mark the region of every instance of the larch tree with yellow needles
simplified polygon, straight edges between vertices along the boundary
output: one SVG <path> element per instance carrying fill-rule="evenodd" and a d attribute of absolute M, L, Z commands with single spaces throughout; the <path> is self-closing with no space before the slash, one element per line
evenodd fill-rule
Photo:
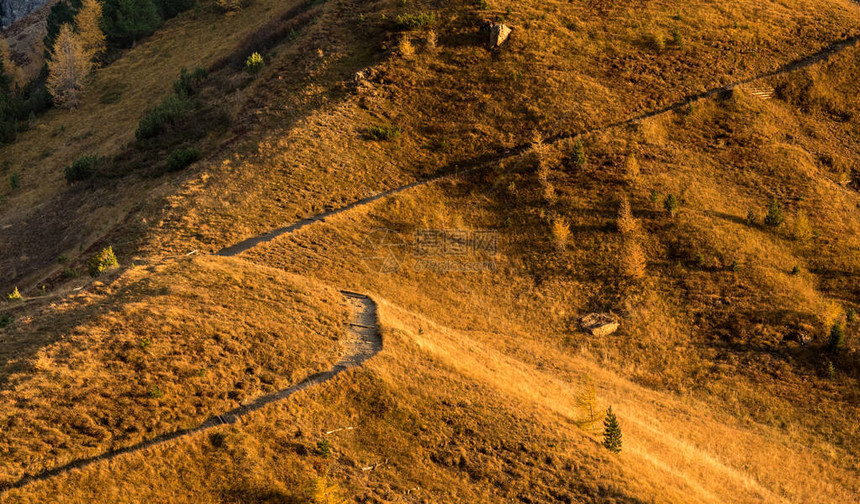
<path fill-rule="evenodd" d="M 100 26 L 102 19 L 102 4 L 97 0 L 84 0 L 81 8 L 74 19 L 75 26 L 75 30 L 81 42 L 84 51 L 92 62 L 99 55 L 105 51 L 106 45 L 106 37 Z"/>
<path fill-rule="evenodd" d="M 580 415 L 576 422 L 581 429 L 591 432 L 595 430 L 597 422 L 600 420 L 598 410 L 596 391 L 593 383 L 589 380 L 585 385 L 580 393 L 575 397 L 576 405 Z"/>
<path fill-rule="evenodd" d="M 48 64 L 49 75 L 47 82 L 47 87 L 57 105 L 73 108 L 77 107 L 85 89 L 86 79 L 92 68 L 92 64 L 79 37 L 72 29 L 71 24 L 65 24 L 61 28 L 54 47 L 54 57 Z"/>

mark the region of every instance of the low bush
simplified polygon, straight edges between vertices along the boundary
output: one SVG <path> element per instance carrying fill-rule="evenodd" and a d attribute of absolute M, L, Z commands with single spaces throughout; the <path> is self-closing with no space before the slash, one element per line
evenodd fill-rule
<path fill-rule="evenodd" d="M 562 251 L 566 249 L 571 233 L 569 224 L 564 217 L 555 217 L 551 223 L 551 236 L 554 247 L 558 250 Z"/>
<path fill-rule="evenodd" d="M 100 161 L 100 158 L 96 156 L 84 156 L 77 159 L 70 165 L 64 169 L 64 175 L 67 182 L 70 183 L 86 180 L 92 177 Z"/>
<path fill-rule="evenodd" d="M 758 222 L 758 217 L 756 213 L 753 209 L 750 209 L 747 214 L 746 219 L 746 224 L 751 227 L 753 227 L 757 226 Z"/>
<path fill-rule="evenodd" d="M 14 322 L 14 316 L 10 314 L 6 313 L 2 314 L 4 315 L 0 315 L 0 328 L 4 328 L 9 326 L 10 325 Z"/>
<path fill-rule="evenodd" d="M 181 69 L 180 76 L 178 80 L 173 83 L 174 93 L 178 96 L 190 96 L 196 93 L 202 83 L 208 78 L 209 74 L 208 69 L 201 67 L 197 67 L 191 74 L 184 68 Z"/>
<path fill-rule="evenodd" d="M 264 60 L 262 56 L 259 52 L 253 52 L 247 59 L 245 63 L 245 71 L 252 75 L 258 75 L 263 69 L 265 65 Z"/>
<path fill-rule="evenodd" d="M 775 198 L 771 200 L 768 209 L 768 211 L 764 219 L 764 224 L 771 227 L 778 227 L 784 222 L 784 218 L 781 207 Z"/>
<path fill-rule="evenodd" d="M 139 123 L 138 128 L 135 133 L 136 139 L 141 140 L 155 137 L 182 118 L 190 110 L 190 104 L 186 96 L 175 95 L 171 95 L 158 105 L 149 109 Z"/>
<path fill-rule="evenodd" d="M 9 294 L 7 296 L 7 300 L 11 302 L 15 301 L 19 301 L 23 300 L 23 297 L 19 290 L 17 286 L 16 286 L 13 291 Z"/>
<path fill-rule="evenodd" d="M 195 147 L 173 150 L 169 156 L 167 162 L 166 171 L 173 172 L 183 170 L 195 162 L 202 158 L 201 150 Z"/>
<path fill-rule="evenodd" d="M 332 448 L 330 441 L 326 438 L 324 438 L 317 442 L 315 453 L 323 457 L 327 458 L 331 456 Z"/>
<path fill-rule="evenodd" d="M 805 211 L 799 210 L 795 218 L 792 233 L 795 240 L 802 241 L 807 241 L 813 238 L 815 233 L 807 215 Z"/>
<path fill-rule="evenodd" d="M 393 140 L 399 138 L 402 132 L 401 126 L 387 125 L 376 125 L 368 128 L 367 133 L 367 137 L 372 140 L 379 141 L 384 141 Z"/>
<path fill-rule="evenodd" d="M 15 301 L 19 301 L 23 300 L 23 297 L 20 292 L 17 286 L 15 288 L 12 293 L 8 294 L 7 297 L 8 301 L 12 302 Z"/>
<path fill-rule="evenodd" d="M 430 26 L 436 22 L 436 12 L 427 12 L 429 13 L 409 14 L 401 14 L 396 17 L 395 21 L 396 25 L 399 29 L 414 30 Z"/>
<path fill-rule="evenodd" d="M 88 261 L 88 268 L 89 274 L 93 277 L 97 277 L 103 272 L 109 269 L 118 267 L 119 265 L 111 246 L 110 246 L 103 249 Z"/>

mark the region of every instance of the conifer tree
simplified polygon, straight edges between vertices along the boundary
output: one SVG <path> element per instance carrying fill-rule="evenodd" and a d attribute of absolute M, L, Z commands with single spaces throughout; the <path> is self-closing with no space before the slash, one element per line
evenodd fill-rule
<path fill-rule="evenodd" d="M 664 201 L 664 207 L 668 214 L 673 218 L 677 213 L 679 205 L 679 202 L 677 198 L 674 194 L 669 194 Z"/>
<path fill-rule="evenodd" d="M 90 60 L 94 60 L 98 55 L 104 52 L 106 45 L 105 41 L 106 37 L 102 30 L 100 25 L 102 21 L 102 4 L 97 0 L 84 0 L 81 8 L 78 12 L 74 19 L 75 29 L 85 52 L 89 57 Z"/>
<path fill-rule="evenodd" d="M 603 444 L 606 448 L 615 453 L 619 453 L 621 451 L 622 443 L 622 434 L 620 425 L 610 406 L 607 410 L 604 422 L 604 439 Z"/>
<path fill-rule="evenodd" d="M 587 162 L 587 158 L 583 144 L 581 139 L 577 139 L 574 143 L 573 148 L 571 155 L 571 159 L 573 163 L 576 168 L 583 168 Z"/>
<path fill-rule="evenodd" d="M 845 333 L 842 324 L 837 322 L 837 323 L 833 325 L 831 329 L 829 343 L 828 348 L 831 353 L 837 353 L 844 347 L 845 343 Z"/>
<path fill-rule="evenodd" d="M 765 225 L 772 227 L 777 227 L 781 225 L 784 221 L 784 217 L 780 206 L 776 198 L 773 198 L 769 205 L 767 214 L 764 220 Z"/>
<path fill-rule="evenodd" d="M 10 142 L 15 138 L 16 124 L 16 118 L 13 105 L 14 97 L 12 89 L 12 80 L 5 70 L 4 58 L 0 54 L 0 144 Z"/>
<path fill-rule="evenodd" d="M 77 34 L 73 32 L 71 25 L 67 24 L 62 26 L 56 41 L 53 53 L 53 59 L 47 63 L 49 72 L 47 86 L 57 105 L 76 108 L 84 91 L 86 79 L 92 67 L 89 59 Z"/>
<path fill-rule="evenodd" d="M 46 49 L 46 58 L 50 60 L 53 56 L 52 52 L 61 28 L 63 25 L 74 22 L 75 17 L 82 4 L 82 0 L 60 0 L 52 5 L 46 21 L 46 34 L 43 40 L 44 45 Z"/>
<path fill-rule="evenodd" d="M 151 34 L 160 26 L 162 21 L 157 8 L 152 0 L 104 0 L 104 6 L 102 27 L 110 43 L 124 47 L 130 47 L 138 40 Z"/>

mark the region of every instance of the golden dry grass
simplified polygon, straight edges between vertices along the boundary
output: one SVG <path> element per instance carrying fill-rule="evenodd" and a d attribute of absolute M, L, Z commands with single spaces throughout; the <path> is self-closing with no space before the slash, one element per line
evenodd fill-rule
<path fill-rule="evenodd" d="M 849 349 L 839 358 L 823 351 L 830 325 L 857 304 L 860 239 L 856 186 L 838 184 L 857 169 L 857 48 L 805 72 L 773 79 L 779 99 L 763 102 L 740 90 L 635 124 L 582 136 L 589 162 L 580 167 L 569 161 L 571 143 L 549 144 L 476 175 L 435 184 L 335 217 L 248 253 L 250 260 L 343 287 L 372 292 L 380 301 L 386 349 L 365 368 L 295 396 L 289 406 L 274 406 L 217 435 L 195 438 L 9 493 L 7 501 L 90 500 L 96 495 L 116 502 L 172 499 L 199 502 L 305 502 L 319 489 L 335 485 L 356 501 L 396 502 L 415 498 L 435 502 L 551 501 L 680 502 L 845 502 L 857 493 L 857 326 L 849 328 Z M 482 154 L 532 141 L 535 130 L 548 134 L 599 126 L 666 105 L 692 92 L 765 72 L 858 31 L 857 6 L 847 1 L 673 5 L 534 2 L 492 3 L 490 12 L 455 4 L 440 11 L 432 46 L 413 43 L 411 58 L 384 58 L 402 39 L 381 16 L 432 9 L 430 4 L 351 3 L 330 1 L 296 39 L 274 50 L 261 77 L 228 97 L 245 137 L 187 177 L 159 188 L 168 205 L 146 209 L 148 230 L 140 253 L 155 256 L 193 249 L 210 251 L 249 236 Z M 421 266 L 408 251 L 398 272 L 382 275 L 367 258 L 366 236 L 376 228 L 392 229 L 409 240 L 418 229 L 499 230 L 500 254 L 472 258 L 494 263 L 493 270 L 447 272 Z M 596 384 L 599 403 L 617 410 L 626 436 L 622 457 L 612 457 L 577 427 L 576 395 L 588 381 Z M 636 280 L 624 279 L 625 238 L 616 232 L 617 200 L 628 193 L 645 267 Z M 773 230 L 743 222 L 751 207 L 761 215 L 772 197 L 779 198 L 790 220 L 804 213 L 817 237 L 794 240 L 788 226 Z M 496 54 L 487 54 L 475 29 L 481 18 L 504 13 L 515 29 L 509 44 Z M 606 339 L 579 332 L 576 320 L 586 312 L 610 310 L 622 315 L 621 330 Z M 325 430 L 355 424 L 360 428 L 332 436 L 336 455 L 328 460 L 312 452 Z M 397 124 L 405 133 L 391 142 L 368 141 L 366 127 Z M 552 223 L 565 221 L 571 233 L 563 249 L 552 244 Z M 783 340 L 799 329 L 817 337 L 808 348 Z M 682 205 L 676 218 L 666 216 L 661 199 L 676 194 Z M 347 86 L 355 71 L 372 64 L 363 81 Z M 671 43 L 677 27 L 684 47 Z"/>
<path fill-rule="evenodd" d="M 36 300 L 12 310 L 16 321 L 4 330 L 0 396 L 3 406 L 0 448 L 4 454 L 1 479 L 7 482 L 84 457 L 136 443 L 176 429 L 193 427 L 215 414 L 272 391 L 283 389 L 315 372 L 328 369 L 338 359 L 347 310 L 339 293 L 307 280 L 233 259 L 189 258 L 130 268 L 119 276 L 92 285 L 74 295 L 59 300 Z"/>

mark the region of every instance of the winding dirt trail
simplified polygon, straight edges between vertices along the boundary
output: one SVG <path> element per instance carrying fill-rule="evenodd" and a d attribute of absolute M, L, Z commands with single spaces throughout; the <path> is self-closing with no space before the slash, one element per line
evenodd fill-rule
<path fill-rule="evenodd" d="M 353 318 L 347 330 L 347 347 L 351 350 L 332 369 L 313 375 L 290 387 L 259 398 L 251 402 L 214 416 L 193 428 L 176 430 L 130 446 L 109 451 L 100 455 L 82 459 L 33 475 L 27 476 L 4 488 L 0 492 L 25 486 L 31 483 L 46 480 L 103 461 L 111 460 L 125 454 L 136 452 L 223 425 L 236 423 L 239 419 L 270 404 L 285 400 L 297 392 L 332 379 L 343 372 L 361 365 L 382 350 L 382 340 L 378 327 L 377 304 L 369 296 L 349 291 L 341 291 L 353 309 Z M 531 147 L 530 142 L 507 149 L 503 149 L 443 167 L 435 175 L 407 184 L 389 189 L 355 201 L 345 206 L 309 217 L 288 225 L 245 240 L 218 251 L 216 255 L 227 257 L 235 256 L 258 245 L 324 220 L 330 217 L 410 189 L 426 185 L 442 179 L 475 171 L 490 164 L 524 152 Z M 739 86 L 790 73 L 811 66 L 860 43 L 860 36 L 854 36 L 836 42 L 815 53 L 789 63 L 771 72 L 704 91 L 662 108 L 588 130 L 554 134 L 546 139 L 547 142 L 556 142 L 632 124 L 686 107 L 695 102 L 721 95 Z"/>
<path fill-rule="evenodd" d="M 109 451 L 99 455 L 82 459 L 33 475 L 27 476 L 2 489 L 2 491 L 23 487 L 34 482 L 41 481 L 92 465 L 99 462 L 111 460 L 122 455 L 140 451 L 223 425 L 236 423 L 240 419 L 270 404 L 285 400 L 297 392 L 330 380 L 343 372 L 361 365 L 382 350 L 382 342 L 377 323 L 377 305 L 369 296 L 349 291 L 341 291 L 353 311 L 352 321 L 348 324 L 346 343 L 349 352 L 329 370 L 311 375 L 300 382 L 287 388 L 261 397 L 233 409 L 211 417 L 196 427 L 173 431 L 133 445 Z"/>

